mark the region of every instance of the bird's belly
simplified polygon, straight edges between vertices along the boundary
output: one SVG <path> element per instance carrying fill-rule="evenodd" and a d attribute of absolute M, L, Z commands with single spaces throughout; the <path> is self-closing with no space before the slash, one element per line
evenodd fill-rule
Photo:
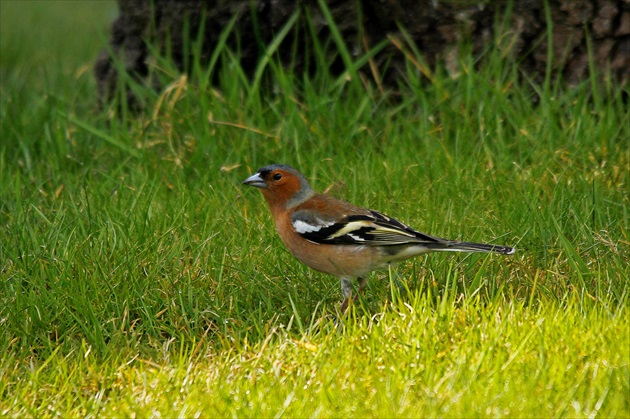
<path fill-rule="evenodd" d="M 374 270 L 379 268 L 377 253 L 373 247 L 357 245 L 334 245 L 318 244 L 310 242 L 303 242 L 298 246 L 293 246 L 289 243 L 285 242 L 286 246 L 297 259 L 306 265 L 315 270 L 339 277 L 361 277 Z"/>

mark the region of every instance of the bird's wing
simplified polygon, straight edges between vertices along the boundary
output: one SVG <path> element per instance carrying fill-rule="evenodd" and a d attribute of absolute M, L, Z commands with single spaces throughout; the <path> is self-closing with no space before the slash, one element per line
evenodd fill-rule
<path fill-rule="evenodd" d="M 431 245 L 446 244 L 447 241 L 421 233 L 394 219 L 372 209 L 363 214 L 353 214 L 338 218 L 334 217 L 328 217 L 318 212 L 305 209 L 296 211 L 291 216 L 293 226 L 296 232 L 309 241 L 320 244 L 356 244 L 372 246 L 389 246 L 409 244 L 426 244 Z"/>

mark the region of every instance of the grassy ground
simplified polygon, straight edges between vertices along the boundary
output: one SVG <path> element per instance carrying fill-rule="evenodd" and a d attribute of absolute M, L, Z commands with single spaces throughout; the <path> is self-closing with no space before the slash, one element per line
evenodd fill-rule
<path fill-rule="evenodd" d="M 200 72 L 183 79 L 167 61 L 157 60 L 157 73 L 168 86 L 161 94 L 133 86 L 148 111 L 138 116 L 116 108 L 98 110 L 91 66 L 117 8 L 109 2 L 77 3 L 30 3 L 2 1 L 1 6 L 0 287 L 0 413 L 4 416 L 324 416 L 408 416 L 630 417 L 630 316 L 628 308 L 630 118 L 617 86 L 592 90 L 590 82 L 570 88 L 554 83 L 537 86 L 518 81 L 517 72 L 490 48 L 479 71 L 463 53 L 458 78 L 437 69 L 421 82 L 417 65 L 410 61 L 403 98 L 393 100 L 349 77 L 334 78 L 322 73 L 309 80 L 284 72 L 271 60 L 259 73 L 272 81 L 275 91 L 260 95 L 260 84 L 242 78 L 238 65 L 228 59 L 211 71 L 220 77 L 219 89 L 212 89 Z M 390 214 L 429 234 L 517 246 L 514 256 L 434 254 L 404 263 L 396 269 L 401 289 L 387 272 L 372 275 L 366 295 L 346 318 L 336 313 L 341 294 L 337 280 L 304 268 L 282 248 L 259 192 L 239 183 L 254 170 L 275 161 L 299 167 L 319 191 L 331 188 L 335 195 Z"/>

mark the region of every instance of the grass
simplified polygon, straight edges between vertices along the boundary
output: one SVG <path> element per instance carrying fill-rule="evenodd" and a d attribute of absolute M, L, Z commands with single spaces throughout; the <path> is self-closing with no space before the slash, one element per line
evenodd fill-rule
<path fill-rule="evenodd" d="M 628 306 L 630 118 L 619 86 L 605 85 L 594 95 L 592 81 L 570 88 L 559 83 L 543 88 L 518 79 L 518 71 L 490 47 L 479 68 L 462 52 L 459 77 L 451 77 L 442 69 L 423 69 L 421 58 L 410 59 L 401 97 L 392 98 L 356 80 L 356 67 L 337 79 L 321 69 L 308 79 L 281 68 L 271 53 L 249 82 L 234 57 L 238 54 L 222 43 L 212 67 L 193 62 L 191 76 L 182 77 L 167 58 L 157 58 L 154 70 L 166 88 L 156 93 L 127 79 L 147 111 L 134 115 L 116 103 L 99 110 L 90 66 L 98 50 L 105 47 L 105 30 L 115 11 L 114 3 L 72 3 L 72 14 L 57 2 L 35 4 L 3 1 L 1 6 L 0 192 L 0 413 L 7 416 L 377 416 L 521 416 L 630 417 L 630 334 Z M 347 317 L 336 315 L 340 296 L 338 281 L 302 266 L 283 249 L 259 193 L 239 183 L 254 170 L 273 161 L 298 166 L 320 191 L 330 188 L 336 196 L 388 213 L 423 231 L 445 237 L 513 245 L 519 250 L 513 257 L 433 254 L 402 264 L 395 271 L 372 275 L 367 292 Z M 333 47 L 347 66 L 365 64 L 367 56 L 354 59 L 338 39 L 333 44 L 312 46 L 317 58 Z M 63 36 L 62 27 L 85 36 Z M 282 42 L 283 31 L 270 46 L 272 51 Z M 219 80 L 217 89 L 208 84 L 209 75 Z"/>

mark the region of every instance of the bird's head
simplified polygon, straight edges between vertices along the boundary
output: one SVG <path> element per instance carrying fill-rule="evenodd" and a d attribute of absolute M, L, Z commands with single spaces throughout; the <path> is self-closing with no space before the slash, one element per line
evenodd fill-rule
<path fill-rule="evenodd" d="M 272 208 L 279 206 L 286 208 L 291 208 L 303 202 L 315 194 L 305 177 L 295 169 L 287 165 L 273 164 L 264 167 L 260 169 L 253 175 L 244 180 L 243 184 L 259 188 L 267 201 Z"/>

